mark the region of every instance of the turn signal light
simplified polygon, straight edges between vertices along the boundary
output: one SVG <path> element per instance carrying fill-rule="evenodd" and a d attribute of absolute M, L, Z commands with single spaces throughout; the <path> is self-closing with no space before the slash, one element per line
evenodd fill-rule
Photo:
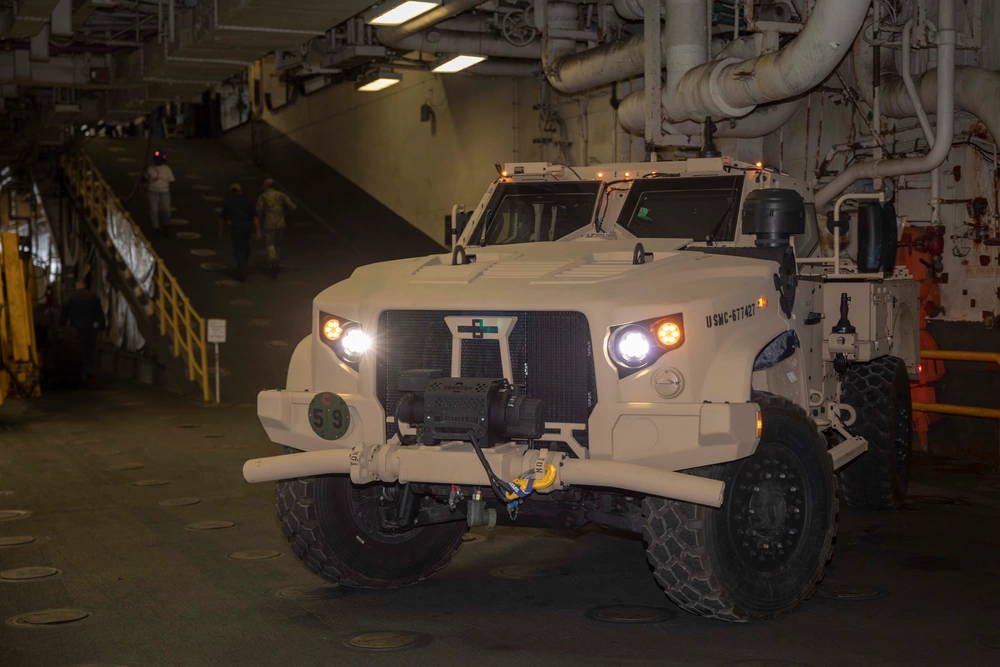
<path fill-rule="evenodd" d="M 757 299 L 756 306 L 761 309 L 766 308 L 768 304 L 768 300 L 766 296 L 762 296 Z"/>
<path fill-rule="evenodd" d="M 658 343 L 665 348 L 671 348 L 677 346 L 681 341 L 683 336 L 683 332 L 680 324 L 672 320 L 661 320 L 654 325 L 653 329 Z"/>
<path fill-rule="evenodd" d="M 329 318 L 323 323 L 322 330 L 322 334 L 325 339 L 329 341 L 336 341 L 340 339 L 344 332 L 343 324 L 337 318 Z"/>
<path fill-rule="evenodd" d="M 756 437 L 758 440 L 761 438 L 763 429 L 763 423 L 762 414 L 760 410 L 758 410 L 756 416 Z"/>

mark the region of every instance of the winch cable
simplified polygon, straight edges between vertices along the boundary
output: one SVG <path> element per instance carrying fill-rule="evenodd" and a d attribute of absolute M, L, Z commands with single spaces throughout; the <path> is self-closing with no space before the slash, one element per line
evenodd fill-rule
<path fill-rule="evenodd" d="M 525 472 L 518 478 L 510 482 L 504 480 L 495 474 L 484 454 L 477 433 L 469 432 L 470 442 L 487 475 L 491 487 L 499 500 L 505 504 L 509 510 L 515 510 L 518 504 L 535 490 L 547 488 L 555 482 L 557 471 L 554 465 L 546 464 L 545 473 L 541 479 L 536 480 L 530 472 Z"/>
<path fill-rule="evenodd" d="M 506 494 L 510 489 L 511 485 L 503 480 L 495 474 L 484 454 L 481 447 L 479 434 L 470 431 L 469 435 L 472 446 L 485 471 L 491 487 L 496 495 L 502 502 L 506 503 Z"/>

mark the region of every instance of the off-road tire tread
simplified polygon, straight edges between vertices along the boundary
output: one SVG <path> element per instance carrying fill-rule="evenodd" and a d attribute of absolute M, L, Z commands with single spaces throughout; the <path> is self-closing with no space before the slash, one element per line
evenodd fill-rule
<path fill-rule="evenodd" d="M 833 544 L 837 531 L 838 504 L 837 483 L 830 464 L 829 474 L 833 482 L 832 517 L 832 530 L 828 531 L 817 567 L 800 599 L 786 608 L 765 614 L 753 613 L 738 606 L 724 588 L 708 554 L 704 538 L 706 515 L 712 509 L 702 505 L 650 496 L 643 501 L 644 524 L 642 534 L 647 546 L 647 557 L 656 580 L 671 600 L 684 610 L 704 617 L 733 622 L 743 622 L 776 616 L 789 611 L 813 594 L 833 553 Z M 763 392 L 753 392 L 752 400 L 760 405 L 762 410 L 775 409 L 794 413 L 811 424 L 811 420 L 803 409 L 785 398 Z M 721 464 L 685 470 L 690 474 L 717 479 L 722 479 L 725 465 Z"/>
<path fill-rule="evenodd" d="M 868 439 L 868 451 L 840 471 L 841 490 L 845 503 L 853 509 L 870 510 L 899 509 L 905 497 L 897 497 L 893 490 L 893 480 L 898 471 L 891 469 L 896 465 L 901 465 L 905 471 L 910 459 L 909 428 L 904 434 L 890 441 L 891 421 L 896 418 L 886 404 L 891 392 L 895 391 L 894 386 L 897 370 L 904 362 L 896 357 L 886 356 L 865 363 L 852 365 L 844 375 L 842 382 L 842 400 L 854 407 L 857 413 L 855 425 L 847 428 L 855 434 Z M 893 456 L 892 447 L 897 450 Z"/>
<path fill-rule="evenodd" d="M 275 487 L 277 515 L 283 532 L 296 556 L 313 572 L 339 585 L 355 588 L 400 588 L 413 585 L 431 576 L 447 564 L 461 545 L 460 539 L 431 566 L 412 578 L 390 581 L 370 578 L 350 568 L 326 542 L 316 512 L 316 478 L 301 478 L 277 482 Z"/>

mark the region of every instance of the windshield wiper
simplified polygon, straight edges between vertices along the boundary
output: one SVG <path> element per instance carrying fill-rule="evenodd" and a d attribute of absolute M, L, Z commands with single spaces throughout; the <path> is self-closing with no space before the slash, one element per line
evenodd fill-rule
<path fill-rule="evenodd" d="M 728 207 L 719 220 L 713 228 L 710 234 L 705 237 L 705 241 L 707 245 L 714 245 L 716 238 L 723 226 L 728 220 L 734 204 L 740 199 L 738 193 L 731 197 Z"/>

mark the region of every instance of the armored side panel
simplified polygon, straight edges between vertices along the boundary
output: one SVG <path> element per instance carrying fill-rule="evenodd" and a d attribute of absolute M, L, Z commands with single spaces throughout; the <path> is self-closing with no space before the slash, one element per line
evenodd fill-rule
<path fill-rule="evenodd" d="M 866 362 L 889 354 L 904 359 L 911 375 L 915 375 L 919 354 L 919 333 L 916 323 L 918 303 L 918 287 L 915 281 L 908 279 L 889 279 L 891 280 L 864 282 L 833 281 L 823 284 L 824 341 L 823 360 L 832 361 L 837 354 L 844 354 L 849 361 Z M 848 300 L 848 320 L 853 331 L 835 332 L 836 324 L 841 321 L 841 302 L 846 293 Z"/>

